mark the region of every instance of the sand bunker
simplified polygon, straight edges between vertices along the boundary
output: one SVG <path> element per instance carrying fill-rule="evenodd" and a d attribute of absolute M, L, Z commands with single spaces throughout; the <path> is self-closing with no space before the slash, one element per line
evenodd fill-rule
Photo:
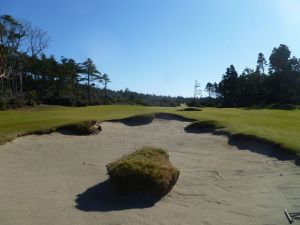
<path fill-rule="evenodd" d="M 129 126 L 123 123 L 107 122 L 102 124 L 103 131 L 99 135 L 91 136 L 77 136 L 54 133 L 47 135 L 32 135 L 19 138 L 0 147 L 0 224 L 11 225 L 31 225 L 35 224 L 52 225 L 68 224 L 72 225 L 127 224 L 193 224 L 226 224 L 230 225 L 239 224 L 289 224 L 283 213 L 284 208 L 295 213 L 300 211 L 300 168 L 291 161 L 268 156 L 254 152 L 258 148 L 262 145 L 234 146 L 226 137 L 213 135 L 208 133 L 190 133 L 183 130 L 190 122 L 156 119 L 150 124 L 138 126 Z M 105 165 L 110 162 L 143 146 L 151 146 L 163 148 L 170 152 L 170 161 L 181 171 L 180 178 L 170 193 L 161 200 L 151 199 L 144 199 L 138 196 L 120 197 L 111 192 L 107 180 Z M 294 223 L 299 224 L 299 220 Z"/>

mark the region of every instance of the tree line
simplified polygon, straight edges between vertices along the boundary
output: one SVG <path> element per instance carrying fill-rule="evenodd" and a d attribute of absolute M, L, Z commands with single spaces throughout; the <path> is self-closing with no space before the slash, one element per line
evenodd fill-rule
<path fill-rule="evenodd" d="M 81 106 L 107 104 L 133 104 L 163 106 L 176 106 L 185 101 L 185 98 L 181 97 L 160 96 L 133 92 L 128 89 L 117 91 L 109 90 L 108 85 L 111 81 L 108 75 L 99 71 L 95 65 L 92 59 L 88 58 L 83 62 L 77 62 L 71 58 L 62 57 L 58 59 L 53 56 L 47 56 L 44 52 L 48 46 L 50 39 L 48 34 L 41 29 L 27 22 L 17 20 L 9 15 L 2 15 L 0 18 L 0 109 L 14 108 L 21 107 L 25 105 L 44 104 L 52 104 L 70 106 Z"/>
<path fill-rule="evenodd" d="M 71 58 L 62 57 L 58 59 L 53 56 L 47 56 L 44 52 L 50 41 L 49 35 L 44 31 L 28 22 L 17 20 L 9 15 L 0 15 L 0 109 L 21 107 L 25 105 L 44 104 L 52 104 L 70 106 L 80 106 L 106 104 L 134 104 L 164 106 L 177 106 L 183 103 L 192 106 L 202 106 L 241 107 L 264 106 L 274 104 L 280 105 L 293 104 L 300 105 L 300 59 L 291 56 L 291 52 L 287 46 L 282 44 L 278 47 L 273 49 L 268 61 L 262 53 L 258 53 L 257 65 L 255 69 L 247 68 L 239 75 L 234 66 L 230 64 L 219 83 L 207 83 L 205 90 L 209 96 L 204 98 L 190 98 L 150 95 L 133 92 L 128 89 L 117 91 L 109 90 L 108 85 L 111 81 L 108 75 L 99 71 L 90 57 L 83 62 L 77 62 Z"/>
<path fill-rule="evenodd" d="M 230 107 L 240 107 L 276 105 L 287 105 L 289 104 L 300 105 L 300 59 L 296 58 L 295 56 L 291 57 L 291 52 L 287 45 L 281 44 L 280 46 L 273 49 L 268 61 L 267 61 L 262 52 L 258 54 L 257 65 L 255 69 L 247 68 L 239 75 L 234 66 L 230 65 L 222 77 L 222 80 L 218 83 L 207 83 L 205 90 L 208 94 L 208 98 L 202 100 L 203 103 L 217 106 Z"/>
<path fill-rule="evenodd" d="M 107 86 L 110 81 L 109 77 L 106 73 L 102 74 L 98 70 L 90 57 L 82 63 L 77 63 L 74 59 L 62 57 L 58 60 L 53 56 L 45 56 L 44 51 L 48 45 L 50 40 L 48 34 L 39 28 L 34 26 L 27 22 L 19 21 L 8 15 L 1 15 L 0 21 L 0 108 L 15 107 L 25 104 L 43 103 L 69 105 L 86 105 L 99 104 L 103 103 L 106 93 Z M 102 89 L 100 93 L 94 89 Z"/>

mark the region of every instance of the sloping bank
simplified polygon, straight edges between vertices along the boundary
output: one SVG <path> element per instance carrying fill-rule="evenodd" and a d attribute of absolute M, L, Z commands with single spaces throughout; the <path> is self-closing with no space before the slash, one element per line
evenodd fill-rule
<path fill-rule="evenodd" d="M 251 151 L 266 155 L 271 157 L 275 157 L 282 160 L 295 160 L 295 164 L 300 165 L 300 157 L 299 150 L 297 149 L 287 147 L 281 143 L 273 140 L 261 137 L 254 135 L 241 133 L 231 132 L 225 128 L 227 127 L 218 122 L 213 120 L 207 120 L 199 121 L 194 118 L 187 115 L 183 115 L 181 109 L 177 112 L 171 113 L 158 113 L 139 115 L 123 119 L 111 120 L 109 122 L 120 122 L 126 125 L 131 126 L 136 126 L 145 125 L 151 123 L 155 119 L 173 120 L 177 120 L 187 122 L 191 122 L 191 124 L 186 127 L 185 131 L 189 133 L 211 133 L 215 135 L 222 135 L 228 137 L 228 144 L 237 146 L 240 149 L 250 149 Z"/>
<path fill-rule="evenodd" d="M 251 151 L 272 157 L 282 160 L 294 160 L 296 165 L 300 166 L 300 156 L 298 152 L 293 149 L 287 148 L 276 142 L 272 140 L 270 140 L 253 135 L 251 135 L 240 133 L 232 133 L 226 130 L 226 127 L 222 126 L 215 121 L 197 121 L 185 127 L 185 131 L 189 133 L 210 133 L 214 135 L 222 135 L 228 137 L 228 144 L 233 145 L 242 150 L 246 149 Z"/>

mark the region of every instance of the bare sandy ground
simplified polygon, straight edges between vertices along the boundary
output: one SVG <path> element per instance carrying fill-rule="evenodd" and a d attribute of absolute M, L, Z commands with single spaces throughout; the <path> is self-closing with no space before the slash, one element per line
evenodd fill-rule
<path fill-rule="evenodd" d="M 300 167 L 295 166 L 291 161 L 285 161 L 246 150 L 240 150 L 235 146 L 229 145 L 226 137 L 204 134 L 186 133 L 184 127 L 189 123 L 185 122 L 161 120 L 157 119 L 148 125 L 138 126 L 128 126 L 121 123 L 102 123 L 103 131 L 97 136 L 77 136 L 54 133 L 47 135 L 32 135 L 20 138 L 0 147 L 0 225 L 59 225 L 68 224 L 72 225 L 129 224 L 137 225 L 144 224 L 195 224 L 226 224 L 230 225 L 239 224 L 289 224 L 282 211 L 285 207 L 291 212 L 300 212 Z M 171 192 L 158 202 L 154 202 L 138 199 L 131 202 L 128 199 L 116 196 L 109 191 L 105 165 L 110 162 L 138 148 L 149 145 L 163 148 L 169 151 L 173 165 L 179 168 L 181 172 L 178 182 Z M 256 144 L 249 146 L 253 150 L 264 147 Z M 294 224 L 300 224 L 300 220 L 296 220 Z"/>

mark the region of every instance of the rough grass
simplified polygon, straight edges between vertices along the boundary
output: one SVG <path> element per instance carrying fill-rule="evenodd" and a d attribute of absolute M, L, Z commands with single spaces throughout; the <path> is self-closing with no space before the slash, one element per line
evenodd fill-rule
<path fill-rule="evenodd" d="M 132 153 L 114 162 L 107 165 L 107 171 L 111 181 L 115 189 L 119 192 L 125 193 L 132 192 L 142 192 L 154 194 L 160 196 L 162 196 L 168 193 L 176 182 L 179 176 L 179 172 L 170 162 L 168 153 L 162 149 L 150 147 L 143 147 L 143 148 Z"/>
<path fill-rule="evenodd" d="M 96 120 L 87 120 L 85 121 L 84 121 L 69 125 L 65 126 L 64 126 L 60 129 L 63 129 L 71 131 L 73 133 L 80 135 L 85 135 L 98 134 L 101 130 L 101 126 L 100 126 L 98 121 Z"/>

